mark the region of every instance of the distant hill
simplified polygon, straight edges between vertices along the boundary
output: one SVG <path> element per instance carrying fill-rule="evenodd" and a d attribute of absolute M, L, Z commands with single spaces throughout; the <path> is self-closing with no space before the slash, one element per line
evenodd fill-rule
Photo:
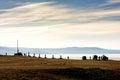
<path fill-rule="evenodd" d="M 105 54 L 110 53 L 108 54 L 114 53 L 118 53 L 119 55 L 120 51 L 120 50 L 111 50 L 95 47 L 68 47 L 66 48 L 19 48 L 20 52 L 24 53 L 28 53 L 28 52 L 32 53 L 43 54 L 60 54 L 58 53 L 65 54 L 100 54 L 107 53 Z M 12 47 L 2 47 L 1 45 L 0 50 L 0 54 L 5 54 L 6 52 L 10 54 L 12 54 L 16 53 L 16 48 Z"/>

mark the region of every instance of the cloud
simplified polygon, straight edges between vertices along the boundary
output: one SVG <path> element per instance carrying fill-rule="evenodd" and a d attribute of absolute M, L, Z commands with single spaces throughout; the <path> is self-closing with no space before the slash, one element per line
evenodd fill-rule
<path fill-rule="evenodd" d="M 97 22 L 82 24 L 78 24 L 68 23 L 52 25 L 53 26 L 39 27 L 40 26 L 32 27 L 27 26 L 25 27 L 0 27 L 0 38 L 1 36 L 0 42 L 1 46 L 2 44 L 8 46 L 16 46 L 16 40 L 20 40 L 20 46 L 23 47 L 58 47 L 75 46 L 79 46 L 83 45 L 88 46 L 94 45 L 95 46 L 99 46 L 103 44 L 106 45 L 114 45 L 118 43 L 120 39 L 119 34 L 120 36 L 120 27 L 117 25 L 120 25 L 120 23 L 119 22 L 115 22 L 111 21 L 112 22 Z M 116 47 L 114 46 L 110 46 L 114 48 Z M 98 44 L 100 45 L 95 45 Z"/>
<path fill-rule="evenodd" d="M 120 23 L 119 20 L 113 20 L 117 17 L 114 16 L 120 17 L 120 10 L 115 8 L 104 10 L 106 9 L 98 7 L 96 8 L 95 6 L 91 6 L 91 8 L 77 8 L 73 7 L 73 8 L 68 7 L 67 8 L 65 4 L 56 4 L 52 1 L 53 2 L 48 2 L 30 3 L 26 4 L 12 8 L 6 9 L 0 9 L 0 19 L 0 37 L 2 37 L 0 40 L 0 44 L 3 45 L 9 45 L 16 46 L 15 42 L 17 39 L 21 41 L 21 46 L 26 47 L 52 47 L 81 46 L 81 45 L 86 46 L 97 46 L 110 47 L 114 48 L 117 44 L 119 49 L 120 46 L 118 45 L 120 40 L 119 34 L 120 36 L 120 26 L 119 28 Z M 112 19 L 107 21 L 106 17 Z M 115 2 L 111 2 L 113 5 L 113 3 L 117 4 Z M 110 0 L 109 1 L 108 3 L 110 3 Z"/>
<path fill-rule="evenodd" d="M 28 24 L 26 25 L 32 24 L 32 25 L 36 24 L 40 25 L 42 24 L 46 25 L 55 24 L 74 23 L 87 22 L 91 22 L 93 20 L 102 18 L 110 16 L 120 16 L 120 11 L 118 9 L 104 10 L 97 10 L 93 11 L 89 10 L 85 9 L 87 10 L 73 9 L 67 8 L 63 5 L 62 4 L 58 5 L 55 5 L 54 2 L 42 2 L 38 3 L 30 3 L 25 5 L 19 6 L 11 9 L 3 10 L 7 12 L 1 14 L 0 17 L 0 25 L 18 25 L 23 24 L 24 27 L 24 24 Z"/>
<path fill-rule="evenodd" d="M 107 0 L 107 3 L 112 4 L 116 4 L 120 3 L 120 0 Z"/>
<path fill-rule="evenodd" d="M 85 36 L 86 37 L 95 36 L 93 37 L 100 36 L 98 37 L 103 36 L 112 36 L 113 33 L 115 35 L 119 33 L 120 35 L 120 27 L 116 25 L 120 25 L 120 23 L 118 22 L 92 22 L 94 23 L 79 24 L 71 24 L 57 25 L 56 28 L 55 28 L 51 30 L 55 30 L 51 32 L 51 33 L 55 31 L 56 33 L 54 34 L 60 33 L 62 37 L 63 36 L 67 37 L 65 35 L 73 36 L 80 37 Z"/>

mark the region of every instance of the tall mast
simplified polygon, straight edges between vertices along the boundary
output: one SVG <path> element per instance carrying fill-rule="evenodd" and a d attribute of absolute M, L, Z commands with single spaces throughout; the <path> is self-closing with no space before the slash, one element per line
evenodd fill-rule
<path fill-rule="evenodd" d="M 19 53 L 18 43 L 18 39 L 17 42 L 17 53 Z"/>

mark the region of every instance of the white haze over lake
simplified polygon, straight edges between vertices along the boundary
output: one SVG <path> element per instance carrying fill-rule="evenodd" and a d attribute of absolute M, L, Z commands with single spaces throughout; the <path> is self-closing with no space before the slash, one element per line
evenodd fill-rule
<path fill-rule="evenodd" d="M 105 55 L 110 58 L 108 59 L 111 60 L 120 60 L 120 54 L 58 54 L 54 54 L 55 59 L 56 58 L 60 58 L 60 55 L 63 55 L 61 56 L 65 59 L 67 59 L 68 55 L 70 59 L 78 59 L 78 60 L 82 59 L 82 56 L 86 56 L 88 60 L 89 58 L 90 60 L 90 55 L 92 59 L 93 55 L 97 55 L 100 56 Z M 49 58 L 52 58 L 52 54 L 47 54 L 45 55 Z M 41 54 L 41 58 L 42 56 L 44 59 L 45 54 Z M 36 56 L 38 56 L 37 54 Z"/>
<path fill-rule="evenodd" d="M 89 58 L 90 60 L 90 55 L 92 60 L 93 56 L 94 55 L 100 56 L 104 55 L 108 57 L 110 61 L 111 60 L 120 60 L 120 54 L 50 54 L 46 54 L 47 59 L 48 58 L 52 58 L 52 55 L 54 55 L 54 58 L 58 58 L 59 60 L 60 56 L 61 55 L 62 55 L 63 60 L 64 59 L 68 59 L 67 58 L 69 55 L 69 59 L 81 60 L 82 58 L 82 56 L 86 56 L 88 60 Z M 41 54 L 40 53 L 40 57 L 44 58 L 45 56 L 45 54 Z M 38 57 L 39 55 L 39 54 L 35 54 L 35 56 Z M 33 56 L 34 54 L 32 53 L 29 55 Z M 14 55 L 12 54 L 7 54 L 10 55 Z"/>

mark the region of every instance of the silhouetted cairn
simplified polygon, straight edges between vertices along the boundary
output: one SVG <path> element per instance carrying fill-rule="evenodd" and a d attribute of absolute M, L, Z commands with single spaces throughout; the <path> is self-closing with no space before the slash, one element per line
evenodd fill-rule
<path fill-rule="evenodd" d="M 69 56 L 67 58 L 69 61 Z"/>
<path fill-rule="evenodd" d="M 55 55 L 52 55 L 52 59 L 55 59 L 54 56 Z"/>
<path fill-rule="evenodd" d="M 108 60 L 108 57 L 104 55 L 102 57 L 101 55 L 101 60 Z"/>
<path fill-rule="evenodd" d="M 82 60 L 87 60 L 86 56 L 84 56 L 83 55 Z"/>
<path fill-rule="evenodd" d="M 96 56 L 95 54 L 93 57 L 93 60 L 97 60 L 98 58 L 97 54 Z"/>
<path fill-rule="evenodd" d="M 7 53 L 6 51 L 6 55 L 7 57 Z"/>
<path fill-rule="evenodd" d="M 47 58 L 46 55 L 46 53 L 44 58 L 46 59 Z"/>
<path fill-rule="evenodd" d="M 98 60 L 101 60 L 101 57 L 99 55 Z"/>
<path fill-rule="evenodd" d="M 91 61 L 91 56 L 89 58 Z"/>
<path fill-rule="evenodd" d="M 94 55 L 93 58 L 93 60 L 108 60 L 108 57 L 104 55 L 103 56 L 99 56 L 99 57 L 96 55 Z"/>
<path fill-rule="evenodd" d="M 23 56 L 22 52 L 17 52 L 19 53 L 15 53 L 14 56 Z"/>
<path fill-rule="evenodd" d="M 28 56 L 25 54 L 24 52 L 24 56 Z"/>
<path fill-rule="evenodd" d="M 35 57 L 35 53 L 34 52 L 33 57 Z"/>
<path fill-rule="evenodd" d="M 31 57 L 29 51 L 28 53 L 28 57 Z"/>
<path fill-rule="evenodd" d="M 42 58 L 40 56 L 40 53 L 38 58 Z"/>
<path fill-rule="evenodd" d="M 60 59 L 63 59 L 62 56 L 63 55 L 60 55 Z"/>

